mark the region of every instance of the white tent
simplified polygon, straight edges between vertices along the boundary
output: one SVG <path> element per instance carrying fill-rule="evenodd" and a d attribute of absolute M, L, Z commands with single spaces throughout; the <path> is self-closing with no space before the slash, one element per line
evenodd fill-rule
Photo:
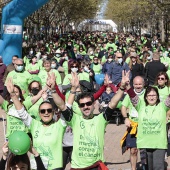
<path fill-rule="evenodd" d="M 96 25 L 110 25 L 112 27 L 112 31 L 115 32 L 117 32 L 117 25 L 111 20 L 97 19 L 87 19 L 83 21 L 78 25 L 78 31 L 84 30 L 83 29 L 86 24 L 90 24 L 95 26 Z M 100 27 L 95 27 L 98 28 Z M 98 30 L 100 31 L 99 28 Z"/>

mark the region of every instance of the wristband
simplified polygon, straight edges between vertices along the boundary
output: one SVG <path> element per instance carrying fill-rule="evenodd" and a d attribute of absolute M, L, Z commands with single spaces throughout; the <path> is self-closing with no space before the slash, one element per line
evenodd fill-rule
<path fill-rule="evenodd" d="M 126 89 L 124 87 L 123 89 L 120 85 L 119 89 L 123 91 Z"/>
<path fill-rule="evenodd" d="M 124 120 L 129 117 L 123 117 Z"/>
<path fill-rule="evenodd" d="M 76 94 L 76 91 L 70 91 L 71 94 Z"/>

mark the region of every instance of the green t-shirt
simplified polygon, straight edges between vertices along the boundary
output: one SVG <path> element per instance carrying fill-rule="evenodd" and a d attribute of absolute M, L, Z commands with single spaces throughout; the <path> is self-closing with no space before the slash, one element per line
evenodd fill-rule
<path fill-rule="evenodd" d="M 63 160 L 62 141 L 63 137 L 66 126 L 62 121 L 61 119 L 54 123 L 49 126 L 43 126 L 41 122 L 34 119 L 33 118 L 30 126 L 29 129 L 32 135 L 33 141 L 33 145 L 39 154 L 44 164 L 47 164 L 48 170 L 53 170 L 51 169 L 59 168 L 63 167 Z"/>
<path fill-rule="evenodd" d="M 38 59 L 38 63 L 40 70 L 45 70 L 43 66 L 43 60 L 41 58 L 39 61 Z"/>
<path fill-rule="evenodd" d="M 79 115 L 82 116 L 82 113 L 79 106 L 77 102 L 74 101 L 72 105 L 72 109 L 74 113 Z"/>
<path fill-rule="evenodd" d="M 63 65 L 61 66 L 64 68 L 64 72 L 66 76 L 68 73 L 68 61 L 64 61 Z"/>
<path fill-rule="evenodd" d="M 5 99 L 1 106 L 5 111 L 7 115 L 7 128 L 6 135 L 7 139 L 14 131 L 23 131 L 28 132 L 28 130 L 24 123 L 22 121 L 19 117 L 19 116 L 16 110 L 14 105 L 12 103 L 8 108 L 8 103 Z M 25 100 L 23 103 L 23 105 L 27 108 L 25 109 L 29 109 L 30 108 L 32 104 L 31 100 Z"/>
<path fill-rule="evenodd" d="M 149 104 L 147 107 L 144 100 L 140 100 L 136 107 L 136 111 L 137 110 L 139 114 L 138 119 L 138 127 L 137 144 L 137 148 L 142 148 L 161 149 L 167 149 L 167 142 L 166 123 L 166 113 L 168 110 L 168 109 L 163 102 L 161 102 L 157 105 L 150 106 Z"/>
<path fill-rule="evenodd" d="M 43 88 L 46 84 L 47 79 L 48 75 L 48 72 L 45 70 L 41 70 L 38 75 L 42 82 L 42 86 Z M 56 81 L 57 85 L 61 85 L 62 84 L 61 81 L 61 77 L 58 71 L 54 69 L 51 69 L 49 73 L 54 73 L 56 77 Z"/>
<path fill-rule="evenodd" d="M 91 119 L 85 119 L 81 116 L 76 114 L 73 114 L 71 121 L 67 123 L 72 127 L 74 136 L 73 141 L 73 148 L 71 166 L 73 168 L 82 168 L 87 167 L 92 165 L 96 162 L 100 160 L 104 162 L 104 156 L 103 152 L 104 146 L 104 135 L 106 126 L 108 122 L 104 119 L 103 114 L 100 114 Z"/>
<path fill-rule="evenodd" d="M 125 62 L 128 64 L 130 63 L 130 57 L 126 58 Z"/>
<path fill-rule="evenodd" d="M 134 108 L 133 106 L 130 99 L 129 95 L 126 95 L 123 101 L 122 100 L 122 105 L 126 107 L 127 108 L 129 108 L 129 119 L 130 119 L 135 122 L 138 122 L 138 113 L 136 109 L 135 110 L 135 106 Z M 140 95 L 139 96 L 140 99 L 143 100 L 144 100 L 144 93 L 146 92 L 142 91 L 144 92 Z"/>
<path fill-rule="evenodd" d="M 6 80 L 7 81 L 8 78 L 11 77 L 13 81 L 14 84 L 19 86 L 21 89 L 22 90 L 26 91 L 25 92 L 24 96 L 25 98 L 28 94 L 28 85 L 32 77 L 30 73 L 27 71 L 21 72 L 17 72 L 14 70 L 12 71 L 8 74 L 8 75 Z M 6 83 L 5 81 L 5 85 Z"/>
<path fill-rule="evenodd" d="M 105 54 L 102 58 L 101 62 L 104 63 L 107 61 Z"/>
<path fill-rule="evenodd" d="M 161 102 L 164 102 L 168 96 L 170 92 L 170 90 L 166 85 L 164 88 L 160 89 L 157 87 L 159 93 L 159 97 Z"/>
<path fill-rule="evenodd" d="M 170 58 L 168 57 L 162 57 L 164 56 L 160 57 L 160 59 L 161 63 L 166 64 L 164 63 L 168 64 L 168 70 L 170 70 Z"/>
<path fill-rule="evenodd" d="M 37 102 L 28 109 L 28 113 L 32 116 L 31 117 L 37 120 L 41 120 L 40 116 L 39 115 L 39 108 L 40 104 L 44 101 L 43 100 L 41 97 Z M 31 96 L 29 96 L 24 100 L 28 100 L 31 99 Z"/>
<path fill-rule="evenodd" d="M 102 68 L 101 64 L 96 64 L 98 65 L 92 64 L 92 68 L 95 74 L 100 74 L 102 69 Z"/>
<path fill-rule="evenodd" d="M 32 64 L 33 63 L 29 63 L 26 67 L 25 69 L 26 71 L 30 70 L 28 71 L 33 71 L 40 70 L 40 67 L 38 63 Z"/>
<path fill-rule="evenodd" d="M 26 57 L 28 56 L 24 56 L 23 60 L 26 66 L 27 65 L 28 65 L 30 61 L 31 60 Z"/>
<path fill-rule="evenodd" d="M 84 71 L 81 73 L 79 73 L 79 80 L 85 80 L 89 82 L 90 82 L 90 78 L 89 73 L 88 73 Z"/>

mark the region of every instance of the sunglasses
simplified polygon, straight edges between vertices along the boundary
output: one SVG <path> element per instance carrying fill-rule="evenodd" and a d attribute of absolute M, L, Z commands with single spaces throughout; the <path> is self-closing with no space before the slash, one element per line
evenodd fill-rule
<path fill-rule="evenodd" d="M 93 102 L 91 101 L 84 103 L 79 103 L 79 107 L 82 108 L 86 105 L 87 106 L 91 106 Z"/>
<path fill-rule="evenodd" d="M 40 109 L 40 113 L 43 114 L 45 114 L 46 110 L 47 112 L 48 113 L 52 113 L 52 108 L 48 108 L 50 109 Z"/>
<path fill-rule="evenodd" d="M 77 68 L 77 66 L 71 66 L 71 68 Z"/>
<path fill-rule="evenodd" d="M 23 66 L 23 64 L 15 64 L 18 66 Z"/>
<path fill-rule="evenodd" d="M 158 77 L 157 80 L 164 80 L 166 79 L 162 77 Z"/>

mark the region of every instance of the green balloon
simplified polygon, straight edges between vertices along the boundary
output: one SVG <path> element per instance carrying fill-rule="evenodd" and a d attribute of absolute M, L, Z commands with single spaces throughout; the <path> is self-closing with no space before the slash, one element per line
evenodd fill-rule
<path fill-rule="evenodd" d="M 29 137 L 25 132 L 21 131 L 16 131 L 10 135 L 8 141 L 8 145 L 11 152 L 16 155 L 22 155 L 26 153 L 27 153 L 28 149 L 29 151 L 30 145 L 30 139 Z"/>

